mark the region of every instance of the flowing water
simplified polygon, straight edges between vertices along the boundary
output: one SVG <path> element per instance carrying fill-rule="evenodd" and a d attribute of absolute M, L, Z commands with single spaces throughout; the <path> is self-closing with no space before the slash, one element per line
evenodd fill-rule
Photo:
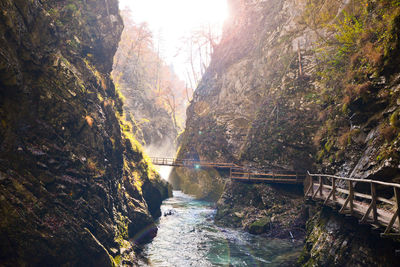
<path fill-rule="evenodd" d="M 197 200 L 179 191 L 174 191 L 174 197 L 169 199 L 164 202 L 161 208 L 163 216 L 159 220 L 158 224 L 159 229 L 156 238 L 144 248 L 143 255 L 149 262 L 141 265 L 166 267 L 173 266 L 183 267 L 189 266 L 292 266 L 294 260 L 301 249 L 301 244 L 283 240 L 269 239 L 259 236 L 255 236 L 242 231 L 220 227 L 214 224 L 213 219 L 215 211 L 211 203 Z"/>

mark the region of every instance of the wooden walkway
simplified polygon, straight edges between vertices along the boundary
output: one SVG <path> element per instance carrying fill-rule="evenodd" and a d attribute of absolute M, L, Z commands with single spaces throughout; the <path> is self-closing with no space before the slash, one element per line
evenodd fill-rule
<path fill-rule="evenodd" d="M 209 167 L 219 169 L 229 169 L 230 173 L 230 177 L 231 181 L 256 183 L 259 182 L 277 184 L 303 184 L 306 190 L 305 197 L 314 201 L 319 201 L 328 206 L 339 209 L 339 213 L 344 214 L 358 218 L 360 223 L 365 224 L 369 224 L 377 228 L 384 227 L 385 229 L 381 236 L 400 238 L 400 184 L 384 182 L 373 180 L 348 178 L 321 174 L 303 174 L 294 172 L 272 171 L 263 171 L 255 170 L 245 166 L 239 166 L 233 163 L 227 163 L 209 162 L 190 159 L 179 160 L 172 158 L 151 158 L 153 165 L 169 166 L 193 168 L 198 169 L 202 167 Z M 379 192 L 385 192 L 386 197 L 391 191 L 394 196 L 389 199 L 379 195 Z M 361 193 L 360 187 L 364 189 Z"/>
<path fill-rule="evenodd" d="M 165 166 L 184 167 L 191 168 L 210 167 L 222 169 L 229 169 L 235 167 L 239 167 L 239 166 L 233 163 L 224 163 L 210 162 L 202 161 L 191 159 L 185 159 L 165 158 L 151 157 L 151 160 L 154 165 Z"/>
<path fill-rule="evenodd" d="M 232 181 L 243 182 L 250 182 L 254 183 L 258 182 L 280 184 L 303 184 L 306 174 L 302 174 L 294 172 L 272 171 L 261 171 L 257 170 L 244 166 L 240 166 L 233 163 L 229 163 L 209 162 L 190 159 L 159 158 L 153 157 L 152 156 L 151 160 L 154 165 L 165 166 L 183 167 L 192 168 L 198 169 L 202 167 L 209 167 L 219 169 L 230 169 L 230 178 Z"/>
<path fill-rule="evenodd" d="M 339 208 L 339 213 L 345 214 L 359 218 L 359 222 L 363 224 L 370 224 L 376 227 L 385 227 L 385 231 L 380 235 L 385 236 L 391 236 L 400 237 L 399 228 L 400 215 L 399 211 L 400 203 L 400 184 L 394 183 L 389 183 L 373 180 L 348 178 L 329 175 L 317 174 L 308 174 L 305 183 L 306 189 L 305 197 L 316 201 L 322 201 L 324 205 L 331 206 L 335 208 Z M 379 196 L 377 189 L 387 192 L 393 192 L 393 198 L 389 199 Z M 357 185 L 369 187 L 369 193 L 364 193 L 358 192 Z"/>
<path fill-rule="evenodd" d="M 301 174 L 294 172 L 272 171 L 266 171 L 262 172 L 257 170 L 253 170 L 244 168 L 230 168 L 230 179 L 235 181 L 248 182 L 263 182 L 268 183 L 291 184 L 303 184 L 304 180 L 305 180 L 306 176 L 305 174 Z"/>

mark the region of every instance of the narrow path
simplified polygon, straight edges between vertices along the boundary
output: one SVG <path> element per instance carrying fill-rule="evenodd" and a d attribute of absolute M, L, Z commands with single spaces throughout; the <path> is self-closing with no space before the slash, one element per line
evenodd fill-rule
<path fill-rule="evenodd" d="M 323 201 L 323 204 L 335 208 L 339 208 L 339 213 L 344 214 L 358 218 L 361 224 L 369 224 L 375 228 L 385 227 L 385 231 L 380 235 L 384 237 L 400 237 L 400 218 L 399 214 L 400 200 L 400 184 L 383 182 L 374 180 L 349 178 L 320 174 L 308 174 L 307 178 L 305 182 L 307 190 L 305 194 L 305 197 L 314 201 Z M 379 196 L 378 188 L 381 191 L 387 191 L 392 190 L 394 196 L 390 199 Z M 370 192 L 359 192 L 357 185 L 368 184 L 370 188 Z"/>

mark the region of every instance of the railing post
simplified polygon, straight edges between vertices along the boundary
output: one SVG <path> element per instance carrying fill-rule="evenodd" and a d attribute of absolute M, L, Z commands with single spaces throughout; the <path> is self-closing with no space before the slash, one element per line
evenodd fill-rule
<path fill-rule="evenodd" d="M 377 221 L 377 214 L 376 197 L 377 199 L 376 190 L 376 185 L 373 183 L 369 184 L 371 185 L 371 193 L 372 203 L 371 201 L 373 216 L 373 220 L 375 224 Z"/>
<path fill-rule="evenodd" d="M 332 200 L 335 201 L 336 201 L 336 180 L 333 176 L 332 178 Z"/>
<path fill-rule="evenodd" d="M 398 220 L 399 222 L 399 232 L 400 230 L 400 214 L 399 210 L 400 206 L 400 189 L 396 187 L 394 187 L 395 202 L 396 206 Z"/>
<path fill-rule="evenodd" d="M 394 191 L 395 199 L 395 204 L 396 208 L 394 214 L 389 223 L 386 229 L 382 235 L 384 236 L 386 235 L 390 235 L 390 231 L 395 223 L 396 219 L 399 219 L 399 226 L 400 224 L 400 216 L 399 212 L 400 202 L 400 191 L 397 187 L 393 187 Z"/>
<path fill-rule="evenodd" d="M 309 172 L 307 172 L 305 180 L 305 186 L 307 186 L 307 191 L 305 191 L 305 197 L 307 197 L 311 191 L 311 196 L 313 196 L 313 183 L 312 178 Z"/>
<path fill-rule="evenodd" d="M 348 181 L 349 187 L 349 200 L 350 212 L 352 215 L 353 211 L 354 204 L 353 202 L 354 196 L 354 192 L 353 185 L 352 181 Z"/>
<path fill-rule="evenodd" d="M 319 193 L 320 197 L 322 197 L 323 193 L 322 195 L 323 185 L 323 180 L 322 176 L 319 176 L 319 186 L 320 184 Z"/>

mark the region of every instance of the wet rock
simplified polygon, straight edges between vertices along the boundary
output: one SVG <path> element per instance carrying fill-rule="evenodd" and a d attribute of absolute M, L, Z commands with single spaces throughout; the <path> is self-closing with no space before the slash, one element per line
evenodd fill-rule
<path fill-rule="evenodd" d="M 166 211 L 163 213 L 163 215 L 164 217 L 169 216 L 176 214 L 176 211 L 174 209 L 170 209 Z"/>
<path fill-rule="evenodd" d="M 266 232 L 271 226 L 271 219 L 268 217 L 264 217 L 250 224 L 248 228 L 248 231 L 253 234 L 261 234 Z"/>
<path fill-rule="evenodd" d="M 253 234 L 265 234 L 272 237 L 290 238 L 290 232 L 294 233 L 298 239 L 302 238 L 305 233 L 305 224 L 308 218 L 308 213 L 304 204 L 301 188 L 292 188 L 263 185 L 248 185 L 232 182 L 227 182 L 224 192 L 217 204 L 217 212 L 215 218 L 215 222 L 220 225 L 231 227 L 238 227 L 248 231 Z"/>

